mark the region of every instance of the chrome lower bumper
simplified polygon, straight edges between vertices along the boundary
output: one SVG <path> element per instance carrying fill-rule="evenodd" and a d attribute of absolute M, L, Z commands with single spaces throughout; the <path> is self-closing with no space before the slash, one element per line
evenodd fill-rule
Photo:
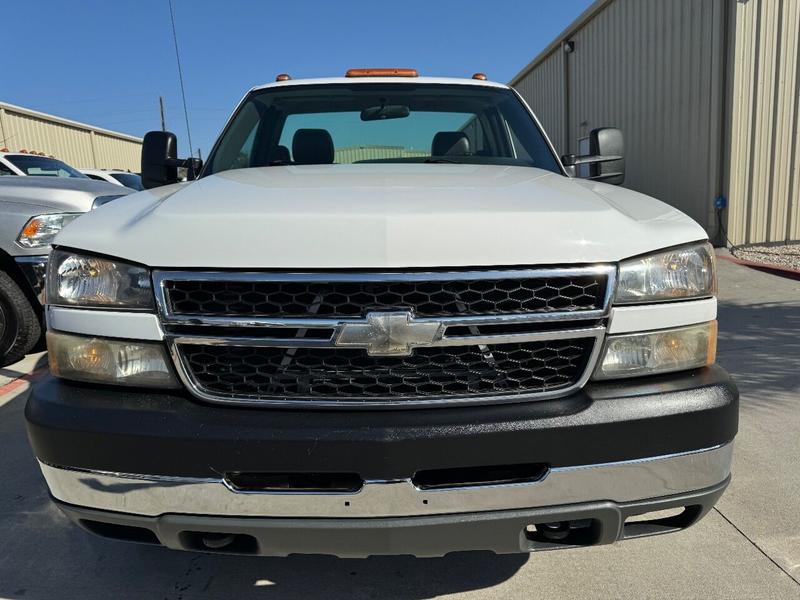
<path fill-rule="evenodd" d="M 409 480 L 389 481 L 369 481 L 356 493 L 243 492 L 234 490 L 221 478 L 173 478 L 68 469 L 39 463 L 52 495 L 61 502 L 81 507 L 147 516 L 175 514 L 253 517 L 322 517 L 337 518 L 418 516 L 534 508 L 605 500 L 621 503 L 679 494 L 707 488 L 723 482 L 730 474 L 733 443 L 687 453 L 621 462 L 551 469 L 545 477 L 535 482 L 432 490 L 419 490 Z"/>

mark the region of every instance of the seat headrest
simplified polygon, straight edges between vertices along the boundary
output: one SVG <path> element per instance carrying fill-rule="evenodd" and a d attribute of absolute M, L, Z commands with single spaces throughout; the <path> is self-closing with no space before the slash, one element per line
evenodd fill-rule
<path fill-rule="evenodd" d="M 468 155 L 470 151 L 469 139 L 465 133 L 461 131 L 444 131 L 436 133 L 433 139 L 431 153 L 432 156 L 462 155 Z"/>
<path fill-rule="evenodd" d="M 324 129 L 298 129 L 293 136 L 292 147 L 292 151 L 293 159 L 295 164 L 332 164 L 334 161 L 334 147 L 330 133 Z"/>
<path fill-rule="evenodd" d="M 289 164 L 291 160 L 289 149 L 285 146 L 281 145 L 276 146 L 271 154 L 269 162 L 270 164 L 274 163 L 278 163 Z"/>

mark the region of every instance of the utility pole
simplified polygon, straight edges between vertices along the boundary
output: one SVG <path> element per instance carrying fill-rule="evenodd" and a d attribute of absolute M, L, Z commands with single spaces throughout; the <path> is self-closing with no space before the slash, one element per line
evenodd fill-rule
<path fill-rule="evenodd" d="M 162 131 L 166 131 L 165 122 L 164 108 L 163 97 L 159 96 L 160 113 L 161 121 L 161 125 Z"/>

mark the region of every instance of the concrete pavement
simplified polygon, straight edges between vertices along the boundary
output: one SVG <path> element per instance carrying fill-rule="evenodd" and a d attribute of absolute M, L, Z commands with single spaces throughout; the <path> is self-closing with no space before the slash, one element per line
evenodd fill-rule
<path fill-rule="evenodd" d="M 458 597 L 472 598 L 800 598 L 800 335 L 800 283 L 721 262 L 720 362 L 734 374 L 742 392 L 741 424 L 735 452 L 734 481 L 714 512 L 694 528 L 674 535 L 630 541 L 610 547 L 500 557 L 482 553 L 455 554 L 442 559 L 376 558 L 359 561 L 320 557 L 292 557 L 285 559 L 196 555 L 102 540 L 75 529 L 49 504 L 46 488 L 25 439 L 23 412 L 27 383 L 18 384 L 4 395 L 0 380 L 0 470 L 5 480 L 0 489 L 0 597 L 17 599 L 70 598 L 167 598 L 186 599 L 233 598 L 409 598 Z M 30 372 L 38 359 L 29 359 L 29 363 L 10 370 L 19 373 Z"/>

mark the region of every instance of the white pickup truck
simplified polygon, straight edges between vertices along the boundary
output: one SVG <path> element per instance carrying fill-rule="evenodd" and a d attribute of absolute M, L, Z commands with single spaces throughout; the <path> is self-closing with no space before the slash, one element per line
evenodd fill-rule
<path fill-rule="evenodd" d="M 205 163 L 178 160 L 174 134 L 154 131 L 145 137 L 141 170 L 146 190 L 101 207 L 67 226 L 56 239 L 47 272 L 47 335 L 52 376 L 35 385 L 26 409 L 30 440 L 55 503 L 76 523 L 99 536 L 196 551 L 270 555 L 309 553 L 355 556 L 398 554 L 429 556 L 479 549 L 505 553 L 596 545 L 688 528 L 710 510 L 727 486 L 739 414 L 737 389 L 715 362 L 717 304 L 713 251 L 701 226 L 663 202 L 617 186 L 624 176 L 623 137 L 615 128 L 592 131 L 590 155 L 558 157 L 528 106 L 514 90 L 478 75 L 472 79 L 425 78 L 408 69 L 352 70 L 343 78 L 294 80 L 284 75 L 245 94 Z M 176 184 L 179 166 L 189 166 L 195 180 Z M 576 165 L 588 165 L 590 180 L 571 176 Z"/>

